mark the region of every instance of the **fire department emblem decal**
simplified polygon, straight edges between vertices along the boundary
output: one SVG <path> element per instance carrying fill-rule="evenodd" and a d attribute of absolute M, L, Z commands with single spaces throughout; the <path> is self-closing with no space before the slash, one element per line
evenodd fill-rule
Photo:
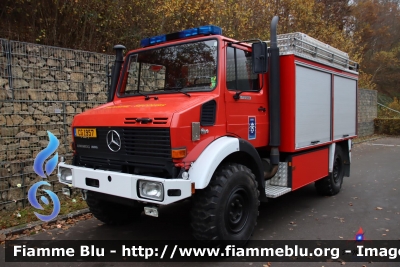
<path fill-rule="evenodd" d="M 256 139 L 256 118 L 254 117 L 249 117 L 248 126 L 249 127 L 248 130 L 248 138 L 249 140 L 253 140 Z"/>
<path fill-rule="evenodd" d="M 117 131 L 113 130 L 110 130 L 107 134 L 106 139 L 107 145 L 110 150 L 114 152 L 116 152 L 120 150 L 121 148 L 121 141 L 120 136 Z"/>

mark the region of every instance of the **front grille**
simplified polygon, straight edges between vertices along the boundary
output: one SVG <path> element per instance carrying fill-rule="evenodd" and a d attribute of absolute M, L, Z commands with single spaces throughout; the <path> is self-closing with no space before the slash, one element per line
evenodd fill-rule
<path fill-rule="evenodd" d="M 105 158 L 100 158 L 83 156 L 79 156 L 79 161 L 80 165 L 83 165 L 88 167 L 99 168 L 105 168 L 108 170 L 115 170 L 120 171 L 121 167 L 121 162 L 122 161 Z"/>
<path fill-rule="evenodd" d="M 144 128 L 140 127 L 122 128 L 110 128 L 102 127 L 97 129 L 97 138 L 75 138 L 77 148 L 76 165 L 99 169 L 118 171 L 130 173 L 134 172 L 136 168 L 147 168 L 165 170 L 172 175 L 173 164 L 171 156 L 170 128 Z M 107 132 L 114 130 L 119 134 L 121 141 L 121 149 L 116 152 L 111 151 L 107 144 Z"/>
<path fill-rule="evenodd" d="M 125 118 L 124 124 L 149 124 L 147 123 L 142 123 L 139 118 L 133 117 L 129 118 Z M 151 123 L 154 124 L 167 124 L 168 120 L 168 118 L 166 117 L 158 117 L 151 119 Z"/>
<path fill-rule="evenodd" d="M 122 142 L 125 149 L 127 155 L 142 156 L 147 156 L 161 158 L 170 158 L 171 156 L 170 134 L 169 129 L 147 128 L 149 129 L 137 128 L 123 128 Z"/>

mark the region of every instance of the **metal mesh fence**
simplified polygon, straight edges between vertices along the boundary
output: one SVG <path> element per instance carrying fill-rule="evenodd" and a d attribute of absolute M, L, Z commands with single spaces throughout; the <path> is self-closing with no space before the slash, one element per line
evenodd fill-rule
<path fill-rule="evenodd" d="M 9 83 L 11 78 L 10 71 L 10 63 L 9 44 L 8 40 L 2 39 L 0 39 L 0 101 L 4 100 L 12 96 L 9 89 L 10 88 Z"/>
<path fill-rule="evenodd" d="M 105 71 L 109 58 L 105 55 L 94 53 L 25 43 L 10 41 L 10 47 L 13 91 L 14 93 L 14 99 L 21 100 L 44 101 L 95 101 L 102 102 L 106 101 L 107 81 L 107 77 Z"/>
<path fill-rule="evenodd" d="M 47 131 L 51 132 L 56 136 L 60 143 L 57 151 L 60 156 L 64 156 L 67 161 L 71 161 L 72 156 L 69 145 L 72 140 L 71 131 L 71 125 L 74 115 L 106 102 L 107 98 L 107 80 L 114 60 L 114 56 L 95 53 L 6 40 L 0 38 L 0 162 L 0 210 L 12 210 L 18 207 L 25 206 L 27 194 L 29 187 L 36 182 L 43 179 L 33 172 L 33 162 L 37 154 L 45 148 L 49 142 Z M 60 192 L 62 185 L 58 183 L 55 172 L 45 180 L 52 184 L 53 192 Z"/>

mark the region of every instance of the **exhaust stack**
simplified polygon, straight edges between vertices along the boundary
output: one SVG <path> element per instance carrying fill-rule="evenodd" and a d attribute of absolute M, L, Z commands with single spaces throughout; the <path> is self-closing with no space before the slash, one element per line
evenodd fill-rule
<path fill-rule="evenodd" d="M 113 101 L 114 96 L 118 82 L 118 79 L 120 74 L 121 68 L 123 61 L 123 52 L 126 48 L 125 46 L 121 45 L 116 45 L 115 44 L 114 49 L 116 52 L 116 57 L 114 66 L 112 70 L 111 79 L 111 85 L 109 89 L 107 102 L 109 102 Z"/>
<path fill-rule="evenodd" d="M 270 92 L 269 97 L 269 106 L 270 128 L 270 142 L 271 150 L 270 159 L 271 165 L 279 165 L 279 157 L 280 135 L 280 84 L 279 53 L 279 49 L 277 43 L 277 26 L 279 18 L 278 16 L 274 16 L 271 23 L 270 34 L 271 41 L 270 50 L 270 75 L 269 79 L 270 83 L 269 87 Z"/>

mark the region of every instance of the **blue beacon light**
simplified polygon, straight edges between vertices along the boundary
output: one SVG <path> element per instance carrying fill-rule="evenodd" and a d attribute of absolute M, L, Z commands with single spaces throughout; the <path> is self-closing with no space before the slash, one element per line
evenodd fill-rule
<path fill-rule="evenodd" d="M 222 30 L 220 27 L 212 25 L 205 25 L 207 26 L 202 26 L 195 28 L 183 30 L 182 31 L 169 34 L 161 35 L 143 39 L 141 40 L 140 45 L 142 47 L 159 44 L 159 43 L 163 43 L 168 41 L 182 39 L 199 35 L 222 35 Z"/>

